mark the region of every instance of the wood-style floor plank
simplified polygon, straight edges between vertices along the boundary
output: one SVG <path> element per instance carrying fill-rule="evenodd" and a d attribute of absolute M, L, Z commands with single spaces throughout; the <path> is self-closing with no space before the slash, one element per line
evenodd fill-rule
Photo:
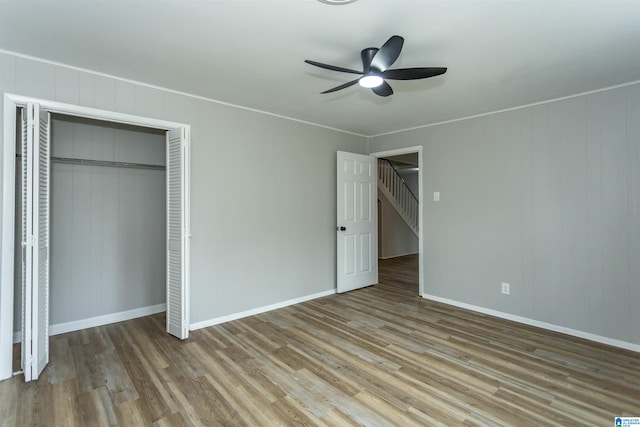
<path fill-rule="evenodd" d="M 417 255 L 380 261 L 380 284 L 342 295 L 335 295 L 192 332 L 190 338 L 183 342 L 165 334 L 163 314 L 52 337 L 50 363 L 37 382 L 25 384 L 21 375 L 0 383 L 0 426 L 76 425 L 81 426 L 213 426 L 290 426 L 423 425 L 434 426 L 557 426 L 612 425 L 614 416 L 640 416 L 640 354 L 421 299 L 417 287 Z"/>

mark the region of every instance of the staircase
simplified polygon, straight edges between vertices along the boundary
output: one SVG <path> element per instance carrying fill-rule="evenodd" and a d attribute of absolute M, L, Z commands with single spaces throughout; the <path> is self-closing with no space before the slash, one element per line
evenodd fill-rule
<path fill-rule="evenodd" d="M 386 159 L 378 159 L 378 189 L 382 192 L 415 235 L 418 236 L 418 215 L 419 203 L 417 198 L 411 191 L 404 180 L 391 162 Z"/>

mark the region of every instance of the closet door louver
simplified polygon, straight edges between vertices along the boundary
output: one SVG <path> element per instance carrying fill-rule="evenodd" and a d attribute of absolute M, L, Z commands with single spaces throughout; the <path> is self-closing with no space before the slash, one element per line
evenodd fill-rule
<path fill-rule="evenodd" d="M 28 381 L 31 379 L 31 308 L 30 300 L 31 288 L 30 284 L 31 276 L 31 257 L 26 254 L 32 250 L 28 242 L 28 218 L 31 219 L 31 201 L 29 197 L 32 178 L 28 171 L 29 156 L 31 152 L 29 148 L 29 141 L 33 138 L 28 136 L 29 122 L 28 118 L 29 114 L 28 108 L 23 108 L 21 119 L 21 230 L 22 254 L 21 258 L 22 268 L 21 267 L 22 275 L 21 279 L 22 285 L 22 324 L 21 329 L 22 333 L 21 340 L 21 366 L 25 374 L 25 380 Z"/>
<path fill-rule="evenodd" d="M 183 129 L 178 128 L 167 132 L 167 166 L 166 170 L 167 182 L 167 310 L 166 314 L 167 332 L 181 339 L 186 339 L 188 335 L 188 297 L 187 293 L 188 269 L 188 253 L 189 247 L 187 226 L 188 222 L 186 193 L 187 194 L 188 177 L 185 172 L 186 168 L 185 162 L 188 158 L 188 146 Z"/>
<path fill-rule="evenodd" d="M 33 249 L 38 258 L 33 262 L 38 271 L 33 274 L 38 278 L 34 290 L 34 323 L 38 328 L 34 332 L 37 339 L 34 345 L 37 351 L 34 355 L 34 363 L 32 370 L 36 379 L 40 374 L 49 360 L 49 249 L 49 217 L 50 209 L 49 205 L 50 195 L 50 113 L 46 111 L 41 111 L 35 116 L 38 121 L 39 133 L 36 160 L 34 167 L 34 173 L 38 175 L 34 178 L 34 182 L 37 186 L 37 193 L 33 195 L 37 200 L 37 210 L 34 210 L 34 224 L 37 224 L 37 230 L 33 231 L 37 236 L 36 241 L 37 249 Z"/>
<path fill-rule="evenodd" d="M 22 150 L 23 160 L 22 180 L 23 184 L 23 211 L 22 215 L 23 235 L 23 333 L 22 349 L 23 367 L 26 381 L 36 380 L 48 362 L 49 354 L 48 328 L 49 324 L 49 197 L 50 162 L 49 150 L 50 114 L 46 111 L 40 111 L 39 105 L 29 103 L 23 113 L 23 146 Z"/>

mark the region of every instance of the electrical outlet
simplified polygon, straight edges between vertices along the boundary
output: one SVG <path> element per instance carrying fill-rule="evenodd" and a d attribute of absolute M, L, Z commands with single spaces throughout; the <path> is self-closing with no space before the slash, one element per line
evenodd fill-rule
<path fill-rule="evenodd" d="M 510 293 L 510 284 L 508 283 L 502 282 L 501 286 L 501 290 L 502 294 L 509 295 Z"/>

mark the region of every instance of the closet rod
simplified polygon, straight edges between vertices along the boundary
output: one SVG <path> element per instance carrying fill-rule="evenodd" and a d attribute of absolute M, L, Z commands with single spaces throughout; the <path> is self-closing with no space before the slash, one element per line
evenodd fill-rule
<path fill-rule="evenodd" d="M 73 164 L 91 166 L 116 167 L 125 168 L 145 169 L 156 170 L 166 170 L 166 166 L 162 165 L 136 163 L 122 162 L 110 161 L 96 160 L 73 158 L 57 157 L 53 156 L 50 158 L 52 162 L 67 164 Z M 16 158 L 22 158 L 21 154 L 16 154 Z"/>

